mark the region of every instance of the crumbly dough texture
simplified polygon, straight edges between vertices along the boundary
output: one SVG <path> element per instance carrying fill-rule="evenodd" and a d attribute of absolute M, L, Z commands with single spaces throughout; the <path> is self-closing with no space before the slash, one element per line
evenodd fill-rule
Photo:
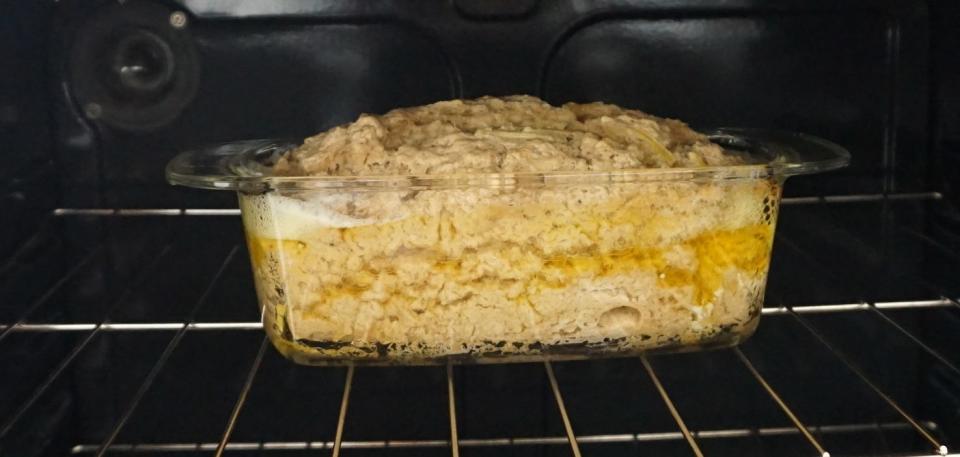
<path fill-rule="evenodd" d="M 495 355 L 519 358 L 544 354 L 628 353 L 660 348 L 736 342 L 755 328 L 765 284 L 779 189 L 778 183 L 762 179 L 699 182 L 605 183 L 536 187 L 358 191 L 326 190 L 240 195 L 259 297 L 270 336 L 286 355 L 304 363 L 349 359 L 388 362 L 417 362 L 445 356 Z M 681 123 L 603 104 L 551 106 L 533 97 L 484 98 L 471 101 L 450 101 L 371 116 L 307 139 L 302 147 L 284 156 L 274 169 L 281 175 L 388 175 L 566 171 L 737 164 L 741 161 Z"/>
<path fill-rule="evenodd" d="M 557 108 L 529 95 L 502 98 L 486 97 L 474 100 L 451 100 L 413 108 L 398 109 L 381 116 L 363 115 L 355 122 L 306 139 L 303 145 L 281 159 L 274 169 L 278 175 L 403 175 L 611 170 L 736 164 L 738 160 L 680 121 L 660 118 L 638 111 L 601 103 L 578 104 L 569 103 Z"/>

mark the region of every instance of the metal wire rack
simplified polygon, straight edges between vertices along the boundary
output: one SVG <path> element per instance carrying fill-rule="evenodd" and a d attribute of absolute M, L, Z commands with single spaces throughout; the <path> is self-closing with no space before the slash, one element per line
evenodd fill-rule
<path fill-rule="evenodd" d="M 124 430 L 164 376 L 188 335 L 258 335 L 262 324 L 247 313 L 238 319 L 218 319 L 205 308 L 236 265 L 243 265 L 242 245 L 231 239 L 216 261 L 213 272 L 178 319 L 118 318 L 115 310 L 122 309 L 150 278 L 165 274 L 179 236 L 170 232 L 150 255 L 139 262 L 94 320 L 40 312 L 73 296 L 65 290 L 110 247 L 108 242 L 86 250 L 55 280 L 5 324 L 0 325 L 0 354 L 15 335 L 39 334 L 76 335 L 69 347 L 35 384 L 28 387 L 5 416 L 0 416 L 0 442 L 15 440 L 19 429 L 27 426 L 31 412 L 68 375 L 81 358 L 103 335 L 161 335 L 158 352 L 148 360 L 146 372 L 133 380 L 121 405 L 109 418 L 97 442 L 74 442 L 66 449 L 70 454 L 98 456 L 121 453 L 177 454 L 200 453 L 213 455 L 328 450 L 333 457 L 362 450 L 403 450 L 434 451 L 456 456 L 469 451 L 547 447 L 559 455 L 592 455 L 597 445 L 660 443 L 685 443 L 689 455 L 712 455 L 703 444 L 726 440 L 789 438 L 800 455 L 870 454 L 870 445 L 858 453 L 856 440 L 838 453 L 831 446 L 835 436 L 908 436 L 909 449 L 896 450 L 895 455 L 924 456 L 952 456 L 941 424 L 925 415 L 926 410 L 890 391 L 888 380 L 877 380 L 859 352 L 837 341 L 828 321 L 842 319 L 868 321 L 910 345 L 903 350 L 922 355 L 939 369 L 960 376 L 957 355 L 909 326 L 914 317 L 930 314 L 959 316 L 960 305 L 955 295 L 922 278 L 910 278 L 926 296 L 905 300 L 862 299 L 846 302 L 795 304 L 773 294 L 778 305 L 765 307 L 762 329 L 746 346 L 719 351 L 732 360 L 726 367 L 749 378 L 770 408 L 775 408 L 783 421 L 776 424 L 756 423 L 746 427 L 711 428 L 688 421 L 689 409 L 678 403 L 680 389 L 661 365 L 675 356 L 650 356 L 632 360 L 672 421 L 674 429 L 602 433 L 578 433 L 579 418 L 569 401 L 583 391 L 564 384 L 571 371 L 558 371 L 572 362 L 544 362 L 542 368 L 554 416 L 548 420 L 559 423 L 559 433 L 539 436 L 472 436 L 463 429 L 463 367 L 416 367 L 416 373 L 443 371 L 438 395 L 444 395 L 446 429 L 437 438 L 383 439 L 350 438 L 357 379 L 377 376 L 376 368 L 312 368 L 340 381 L 336 410 L 320 412 L 336 420 L 330 438 L 305 435 L 299 440 L 259 440 L 234 439 L 256 385 L 266 383 L 265 360 L 276 358 L 264 336 L 243 351 L 242 381 L 230 391 L 231 407 L 222 418 L 219 437 L 187 442 L 166 441 L 159 435 L 151 441 L 130 442 L 124 440 Z M 809 351 L 820 350 L 863 391 L 877 401 L 886 421 L 874 420 L 861 423 L 811 423 L 817 416 L 806 404 L 792 402 L 777 371 L 763 351 L 769 336 L 763 329 L 789 324 L 802 330 Z M 913 205 L 937 204 L 942 197 L 936 193 L 845 196 L 784 199 L 785 211 L 792 206 L 809 206 L 832 212 L 831 205 L 844 203 L 880 205 L 885 216 L 898 201 Z M 53 210 L 51 218 L 70 223 L 72 217 L 101 220 L 107 215 L 151 219 L 167 216 L 235 216 L 235 209 L 62 209 Z M 889 236 L 905 236 L 960 263 L 960 256 L 932 237 L 905 227 L 883 228 Z M 843 275 L 813 255 L 788 233 L 778 233 L 778 250 L 806 256 L 828 276 Z M 16 252 L 1 265 L 0 274 L 14 273 L 26 250 Z M 844 284 L 852 282 L 862 296 L 872 295 L 853 279 L 839 279 Z M 182 217 L 178 233 L 188 230 L 181 226 L 198 218 Z M 831 229 L 849 231 L 839 224 Z M 260 409 L 252 414 L 270 414 Z"/>

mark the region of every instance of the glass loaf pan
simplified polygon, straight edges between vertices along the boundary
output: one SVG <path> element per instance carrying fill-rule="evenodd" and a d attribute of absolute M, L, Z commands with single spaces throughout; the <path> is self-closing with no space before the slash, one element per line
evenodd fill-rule
<path fill-rule="evenodd" d="M 744 156 L 747 164 L 737 166 L 550 173 L 335 177 L 271 177 L 271 166 L 280 155 L 297 144 L 275 141 L 238 142 L 181 154 L 168 164 L 167 175 L 172 184 L 237 191 L 265 330 L 278 350 L 296 363 L 424 364 L 449 359 L 475 362 L 562 359 L 729 346 L 747 339 L 758 325 L 782 185 L 787 176 L 839 168 L 849 161 L 849 153 L 833 143 L 802 134 L 741 129 L 721 129 L 708 133 L 713 141 Z"/>

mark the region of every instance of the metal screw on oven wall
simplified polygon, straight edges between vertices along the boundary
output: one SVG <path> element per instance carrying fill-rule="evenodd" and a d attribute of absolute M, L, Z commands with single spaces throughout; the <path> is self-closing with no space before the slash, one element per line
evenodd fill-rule
<path fill-rule="evenodd" d="M 98 119 L 102 114 L 102 106 L 97 103 L 89 103 L 84 106 L 84 111 L 86 115 L 90 119 Z"/>
<path fill-rule="evenodd" d="M 187 25 L 188 19 L 185 13 L 178 11 L 171 13 L 169 18 L 169 22 L 172 27 L 179 29 L 183 28 Z"/>

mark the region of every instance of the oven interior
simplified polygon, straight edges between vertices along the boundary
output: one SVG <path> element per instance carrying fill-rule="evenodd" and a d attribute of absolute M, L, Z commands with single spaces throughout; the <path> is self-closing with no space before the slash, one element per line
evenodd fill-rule
<path fill-rule="evenodd" d="M 47 0 L 0 3 L 0 203 L 0 456 L 124 455 L 462 455 L 466 456 L 781 455 L 945 455 L 960 446 L 960 71 L 958 60 L 960 4 L 943 0 L 732 0 L 511 0 L 392 1 Z M 828 138 L 850 149 L 853 163 L 839 172 L 791 179 L 786 185 L 760 329 L 741 347 L 707 352 L 555 363 L 378 368 L 304 367 L 287 362 L 265 343 L 234 195 L 175 188 L 164 183 L 163 166 L 177 151 L 210 143 L 253 138 L 300 138 L 368 113 L 451 98 L 531 93 L 553 103 L 601 100 L 687 121 L 696 127 L 746 126 L 800 131 Z"/>

